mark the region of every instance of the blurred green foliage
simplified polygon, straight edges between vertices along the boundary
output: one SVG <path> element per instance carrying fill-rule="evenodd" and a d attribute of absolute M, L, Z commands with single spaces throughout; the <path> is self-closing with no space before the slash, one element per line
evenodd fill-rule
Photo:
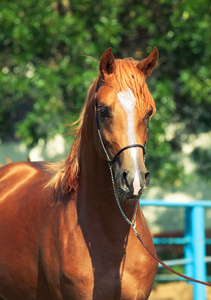
<path fill-rule="evenodd" d="M 147 166 L 153 173 L 154 182 L 160 182 L 180 184 L 184 181 L 183 176 L 183 168 L 177 156 L 172 155 L 181 151 L 181 141 L 188 141 L 189 135 L 210 131 L 211 103 L 211 61 L 210 57 L 211 51 L 210 31 L 211 27 L 211 9 L 209 0 L 162 0 L 154 1 L 146 0 L 142 1 L 134 0 L 104 0 L 100 1 L 82 0 L 59 0 L 55 1 L 47 0 L 30 1 L 26 0 L 15 1 L 1 0 L 0 8 L 0 83 L 0 137 L 3 141 L 14 138 L 22 139 L 28 146 L 35 145 L 40 137 L 46 139 L 53 136 L 56 132 L 67 133 L 62 123 L 73 122 L 83 105 L 87 90 L 91 83 L 98 73 L 98 62 L 82 55 L 92 56 L 98 60 L 104 51 L 111 46 L 116 57 L 132 57 L 140 60 L 149 54 L 154 46 L 158 47 L 160 54 L 159 63 L 153 74 L 147 81 L 157 105 L 157 112 L 150 124 L 150 137 Z M 185 124 L 181 130 L 177 130 L 173 137 L 166 138 L 166 129 L 171 123 L 176 125 L 181 123 Z M 211 166 L 205 162 L 206 166 L 199 175 L 207 177 L 210 173 Z M 200 162 L 210 155 L 197 151 Z"/>

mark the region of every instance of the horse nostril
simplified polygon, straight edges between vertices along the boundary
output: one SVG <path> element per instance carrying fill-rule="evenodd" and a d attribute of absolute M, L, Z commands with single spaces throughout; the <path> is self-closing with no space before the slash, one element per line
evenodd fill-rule
<path fill-rule="evenodd" d="M 146 172 L 145 176 L 145 180 L 146 180 L 150 177 L 150 173 L 148 172 Z"/>
<path fill-rule="evenodd" d="M 150 177 L 150 172 L 146 172 L 145 175 L 146 185 L 148 186 L 149 185 Z"/>
<path fill-rule="evenodd" d="M 124 183 L 125 184 L 128 189 L 129 187 L 129 185 L 127 177 L 128 174 L 127 171 L 124 171 L 122 177 L 123 175 Z"/>
<path fill-rule="evenodd" d="M 122 175 L 125 182 L 126 181 L 128 180 L 126 179 L 127 177 L 127 172 L 125 170 Z"/>

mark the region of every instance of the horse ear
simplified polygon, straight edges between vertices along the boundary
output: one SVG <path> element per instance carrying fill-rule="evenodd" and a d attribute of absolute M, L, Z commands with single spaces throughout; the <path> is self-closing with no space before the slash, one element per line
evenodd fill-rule
<path fill-rule="evenodd" d="M 141 61 L 137 64 L 137 67 L 145 76 L 146 77 L 150 75 L 156 64 L 158 59 L 158 49 L 155 47 L 154 47 L 152 52 L 151 53 L 148 57 Z"/>
<path fill-rule="evenodd" d="M 115 69 L 115 59 L 111 51 L 112 51 L 112 48 L 108 48 L 103 54 L 100 61 L 99 68 L 101 76 L 105 79 L 105 77 L 113 73 Z"/>

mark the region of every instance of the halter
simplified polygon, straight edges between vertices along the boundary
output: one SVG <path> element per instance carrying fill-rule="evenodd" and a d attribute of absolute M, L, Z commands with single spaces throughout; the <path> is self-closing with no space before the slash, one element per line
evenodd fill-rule
<path fill-rule="evenodd" d="M 191 278 L 176 271 L 168 266 L 154 254 L 151 250 L 145 243 L 138 231 L 136 229 L 136 215 L 138 207 L 139 202 L 137 199 L 135 206 L 133 217 L 132 221 L 130 221 L 123 211 L 121 206 L 120 203 L 116 185 L 113 173 L 113 165 L 114 163 L 118 158 L 121 153 L 127 149 L 135 147 L 139 147 L 142 148 L 144 156 L 144 163 L 145 161 L 145 157 L 148 140 L 149 123 L 148 121 L 147 130 L 147 139 L 144 147 L 142 144 L 134 144 L 124 147 L 117 152 L 111 160 L 110 158 L 105 147 L 101 134 L 99 124 L 97 110 L 97 101 L 98 81 L 96 87 L 94 101 L 95 109 L 95 113 L 97 129 L 99 137 L 101 144 L 106 156 L 109 167 L 114 193 L 115 198 L 118 206 L 122 215 L 125 220 L 132 228 L 135 234 L 141 243 L 151 256 L 159 263 L 168 270 L 173 273 L 187 280 L 188 280 L 211 287 L 211 283 L 205 282 Z"/>
<path fill-rule="evenodd" d="M 114 162 L 118 159 L 119 155 L 124 151 L 131 148 L 137 147 L 142 148 L 144 157 L 144 161 L 145 163 L 145 158 L 148 141 L 149 121 L 147 124 L 147 138 L 146 142 L 144 146 L 140 144 L 134 144 L 128 145 L 122 148 L 116 153 L 112 159 L 109 156 L 103 141 L 102 136 L 100 130 L 99 122 L 98 118 L 97 107 L 97 97 L 98 85 L 98 81 L 96 86 L 94 102 L 95 108 L 95 114 L 97 129 L 100 140 L 107 159 L 109 165 L 113 166 Z"/>
<path fill-rule="evenodd" d="M 114 162 L 118 159 L 119 155 L 124 151 L 131 148 L 137 147 L 142 148 L 144 156 L 144 161 L 145 163 L 145 158 L 146 150 L 148 142 L 148 133 L 149 123 L 148 121 L 147 128 L 147 139 L 145 145 L 137 144 L 128 145 L 122 148 L 116 153 L 112 159 L 109 156 L 103 141 L 100 129 L 97 111 L 97 101 L 98 81 L 97 84 L 95 92 L 94 102 L 95 110 L 95 114 L 97 130 L 102 147 L 106 156 L 109 167 L 114 193 L 115 198 L 118 206 L 122 215 L 125 220 L 133 229 L 136 233 L 136 215 L 139 201 L 137 200 L 136 202 L 132 221 L 130 221 L 123 211 L 121 206 L 120 203 L 116 185 L 113 173 L 113 166 Z"/>

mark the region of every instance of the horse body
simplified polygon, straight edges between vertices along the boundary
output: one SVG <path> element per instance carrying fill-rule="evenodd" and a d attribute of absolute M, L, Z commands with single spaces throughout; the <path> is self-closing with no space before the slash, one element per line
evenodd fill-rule
<path fill-rule="evenodd" d="M 100 68 L 101 77 L 90 88 L 83 116 L 83 120 L 70 153 L 65 163 L 58 164 L 23 162 L 6 165 L 0 169 L 0 249 L 0 298 L 7 300 L 22 299 L 69 299 L 138 299 L 143 300 L 147 299 L 150 293 L 157 268 L 157 264 L 139 242 L 129 224 L 123 219 L 115 200 L 109 169 L 97 132 L 95 120 L 94 105 L 95 93 L 98 82 L 104 79 L 100 86 L 98 94 L 98 107 L 109 107 L 113 114 L 121 116 L 116 124 L 113 117 L 112 124 L 115 129 L 111 135 L 111 126 L 104 117 L 104 112 L 100 113 L 104 141 L 110 155 L 114 155 L 127 142 L 127 138 L 120 132 L 127 131 L 122 115 L 127 113 L 125 107 L 117 105 L 117 97 L 106 75 L 111 75 L 113 71 L 111 64 L 111 54 L 108 50 L 101 59 Z M 119 192 L 125 200 L 121 202 L 122 208 L 129 219 L 133 218 L 135 202 L 127 199 L 139 197 L 146 184 L 148 173 L 144 167 L 142 148 L 135 151 L 125 151 L 115 164 L 114 169 Z M 150 233 L 140 207 L 138 207 L 136 218 L 137 229 L 141 234 L 149 248 L 154 249 Z M 145 128 L 145 121 L 136 121 L 134 116 L 134 127 Z M 146 130 L 140 136 L 140 142 L 146 141 Z M 116 131 L 122 138 L 121 142 Z M 135 168 L 134 164 L 138 165 L 139 169 Z M 135 177 L 131 178 L 134 171 Z"/>

